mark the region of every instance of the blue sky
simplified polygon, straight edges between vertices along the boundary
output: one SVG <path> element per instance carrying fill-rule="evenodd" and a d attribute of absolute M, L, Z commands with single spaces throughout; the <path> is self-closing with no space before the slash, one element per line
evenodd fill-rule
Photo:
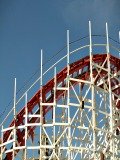
<path fill-rule="evenodd" d="M 14 78 L 17 77 L 17 89 L 21 88 L 25 83 L 35 72 L 40 66 L 40 51 L 42 47 L 44 51 L 44 62 L 48 60 L 51 57 L 65 45 L 66 41 L 66 30 L 69 29 L 70 31 L 70 40 L 72 41 L 77 39 L 83 36 L 88 35 L 88 21 L 91 20 L 92 22 L 92 34 L 105 34 L 105 23 L 108 22 L 110 36 L 117 40 L 118 40 L 118 33 L 120 29 L 120 0 L 0 0 L 0 91 L 0 115 L 6 107 L 13 96 Z M 0 116 L 0 123 L 2 120 L 2 116 Z M 8 112 L 9 108 L 5 111 Z"/>

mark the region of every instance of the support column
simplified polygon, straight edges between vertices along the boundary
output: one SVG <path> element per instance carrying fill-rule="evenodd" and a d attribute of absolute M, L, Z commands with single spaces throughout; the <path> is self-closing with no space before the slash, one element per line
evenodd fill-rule
<path fill-rule="evenodd" d="M 13 155 L 12 159 L 14 160 L 15 156 L 15 152 L 16 142 L 16 79 L 15 77 L 14 86 L 14 104 L 13 108 L 14 116 L 14 124 L 13 135 L 14 139 L 13 144 Z"/>
<path fill-rule="evenodd" d="M 70 91 L 69 93 L 70 89 L 70 77 L 69 72 L 70 68 L 69 64 L 70 66 L 69 62 L 70 64 L 69 60 L 70 62 L 70 58 L 69 43 L 69 30 L 67 30 L 67 82 L 68 92 L 67 99 L 68 113 L 68 148 L 69 146 L 68 153 L 68 160 L 71 160 L 71 126 L 70 128 L 71 124 L 70 113 L 70 108 L 69 104 L 70 100 Z"/>
<path fill-rule="evenodd" d="M 27 102 L 27 92 L 25 95 L 25 148 L 24 159 L 27 160 L 27 137 L 28 133 L 27 126 L 28 119 L 28 115 Z"/>
<path fill-rule="evenodd" d="M 55 128 L 55 123 L 56 115 L 55 117 L 56 105 L 56 87 L 57 83 L 56 74 L 56 66 L 54 69 L 54 99 L 53 112 L 53 148 L 54 146 L 53 153 L 55 153 L 57 156 L 56 149 L 56 144 L 55 146 L 56 141 Z M 56 157 L 55 155 L 54 157 Z"/>
<path fill-rule="evenodd" d="M 41 48 L 41 71 L 40 75 L 41 73 L 40 80 L 40 91 L 41 89 L 40 98 L 40 153 L 39 160 L 42 160 L 42 131 L 43 117 L 43 113 L 42 100 L 43 102 L 42 97 L 42 92 L 43 78 L 43 51 Z"/>
<path fill-rule="evenodd" d="M 108 29 L 108 25 L 106 22 L 106 35 L 107 43 L 106 47 L 107 55 L 107 59 L 108 73 L 108 78 L 109 92 L 109 98 L 110 112 L 110 132 L 112 133 L 110 139 L 111 137 L 110 149 L 112 153 L 113 157 L 113 160 L 115 159 L 115 157 L 114 152 L 115 154 L 114 147 L 114 139 L 113 138 L 114 134 L 113 130 L 114 132 L 113 127 L 113 122 L 114 124 L 113 117 L 113 110 L 112 101 L 112 97 L 111 82 L 111 78 L 110 73 L 111 75 L 110 61 L 109 46 L 109 42 Z"/>
<path fill-rule="evenodd" d="M 93 70 L 92 57 L 92 42 L 91 27 L 91 23 L 89 20 L 89 35 L 90 45 L 89 49 L 90 59 L 90 72 L 91 86 L 91 93 L 92 107 L 92 118 L 93 132 L 93 151 L 94 149 L 93 155 L 94 159 L 97 159 L 96 154 L 96 118 L 95 111 L 96 113 L 95 106 L 95 101 L 94 97 L 95 99 L 94 93 L 95 95 L 94 90 L 94 82 L 93 73 L 92 68 Z"/>

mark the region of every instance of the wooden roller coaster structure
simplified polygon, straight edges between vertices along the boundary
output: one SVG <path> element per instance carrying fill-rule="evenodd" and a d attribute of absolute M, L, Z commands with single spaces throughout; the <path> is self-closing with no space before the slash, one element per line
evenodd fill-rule
<path fill-rule="evenodd" d="M 14 97 L 14 102 L 13 107 L 1 125 L 1 160 L 76 160 L 108 160 L 118 160 L 120 157 L 120 59 L 110 53 L 110 48 L 112 48 L 119 54 L 120 50 L 116 48 L 109 43 L 107 22 L 106 25 L 106 44 L 96 44 L 92 43 L 91 24 L 89 21 L 89 44 L 70 51 L 69 32 L 67 30 L 67 54 L 64 56 L 43 73 L 43 65 L 42 60 L 43 52 L 41 49 L 41 75 L 35 82 L 17 101 L 16 98 L 16 80 L 15 78 Z M 81 54 L 87 47 L 89 54 L 78 60 L 74 60 L 74 57 Z M 106 52 L 94 53 L 93 55 L 93 47 L 105 47 Z M 54 70 L 53 78 L 49 80 L 43 85 L 44 77 L 46 75 L 50 76 L 53 71 Z M 38 83 L 39 87 L 35 93 L 29 95 L 30 90 Z M 66 66 L 62 68 L 64 59 L 66 62 Z M 57 72 L 58 64 L 62 67 Z M 19 111 L 16 110 L 20 107 Z M 11 122 L 8 121 L 12 118 Z"/>

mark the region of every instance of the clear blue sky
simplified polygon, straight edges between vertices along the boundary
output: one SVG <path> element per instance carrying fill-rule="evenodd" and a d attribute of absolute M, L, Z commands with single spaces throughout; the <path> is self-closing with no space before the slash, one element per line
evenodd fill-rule
<path fill-rule="evenodd" d="M 79 38 L 88 34 L 88 21 L 91 20 L 93 28 L 93 34 L 105 34 L 105 23 L 108 22 L 110 36 L 114 38 L 114 39 L 118 39 L 118 33 L 120 29 L 120 0 L 0 0 L 0 113 L 2 113 L 9 102 L 13 96 L 14 78 L 17 77 L 17 89 L 21 88 L 24 84 L 33 74 L 40 66 L 40 49 L 43 48 L 44 52 L 44 61 L 48 60 L 52 56 L 60 49 L 65 45 L 66 41 L 66 30 L 69 29 L 70 31 L 70 39 L 71 41 Z M 2 117 L 0 117 L 0 122 L 2 121 Z M 5 111 L 8 112 L 9 108 Z"/>

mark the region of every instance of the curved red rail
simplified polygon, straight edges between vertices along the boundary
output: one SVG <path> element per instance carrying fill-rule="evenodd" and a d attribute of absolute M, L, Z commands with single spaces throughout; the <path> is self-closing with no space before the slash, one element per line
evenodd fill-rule
<path fill-rule="evenodd" d="M 41 89 L 42 91 L 42 96 L 43 102 L 53 102 L 53 95 L 52 93 L 54 85 L 54 78 L 53 78 L 45 85 L 31 98 L 27 104 L 28 109 L 28 113 L 32 113 L 32 111 L 37 104 L 39 105 L 40 103 L 40 99 Z M 80 74 L 78 74 L 77 78 L 81 78 L 81 79 L 85 80 L 89 78 L 90 74 L 89 66 L 90 66 L 89 56 L 86 56 L 86 57 L 75 62 L 71 64 L 70 65 L 70 73 L 72 76 L 75 72 L 80 73 L 78 72 L 80 69 L 84 69 L 84 67 L 87 67 L 87 71 L 83 72 Z M 16 119 L 16 121 L 13 120 L 10 125 L 10 127 L 14 125 L 14 122 L 16 126 L 19 126 L 25 123 L 23 122 L 24 118 L 25 112 L 25 107 L 23 107 L 21 111 L 17 114 Z M 117 58 L 111 55 L 109 55 L 110 57 L 110 63 L 112 64 L 112 68 L 111 69 L 114 73 L 120 71 L 120 59 Z M 98 64 L 103 63 L 107 56 L 107 54 L 95 54 L 97 55 L 93 55 L 92 60 L 93 58 L 93 62 Z M 65 81 L 63 80 L 65 79 L 67 75 L 67 68 L 65 68 L 56 75 L 57 83 L 58 84 Z M 24 130 L 17 130 L 16 134 L 18 143 L 20 146 L 24 145 Z M 111 81 L 111 85 L 114 86 L 114 85 L 118 85 L 118 87 L 113 90 L 114 93 L 118 95 L 120 95 L 120 90 L 119 83 L 116 79 L 112 78 Z M 28 127 L 29 132 L 29 136 L 31 136 L 32 140 L 34 137 L 34 131 L 35 127 Z M 6 131 L 3 136 L 3 142 L 6 142 L 11 132 L 12 131 Z M 53 106 L 51 106 L 45 106 L 43 112 L 43 119 L 45 115 L 52 107 Z M 63 91 L 56 91 L 56 99 L 58 99 L 63 95 Z M 39 121 L 38 118 L 31 118 L 31 120 L 27 123 L 33 123 Z M 10 160 L 12 159 L 12 152 L 7 154 L 6 158 Z M 102 76 L 106 75 L 106 71 L 102 70 L 100 74 Z M 48 92 L 51 92 L 51 96 L 47 100 L 46 96 Z M 119 100 L 116 107 L 120 109 L 120 100 Z M 95 76 L 97 74 L 96 70 L 93 70 L 93 76 Z M 95 83 L 96 83 L 98 79 L 100 79 L 99 75 L 98 77 Z M 107 63 L 106 65 L 105 63 L 104 68 L 106 67 L 107 69 Z M 65 86 L 64 82 L 63 84 L 63 86 Z M 99 86 L 102 87 L 102 86 L 103 85 Z M 73 83 L 75 83 L 74 81 Z M 116 98 L 117 100 L 117 97 Z M 38 112 L 39 114 L 39 111 Z"/>

